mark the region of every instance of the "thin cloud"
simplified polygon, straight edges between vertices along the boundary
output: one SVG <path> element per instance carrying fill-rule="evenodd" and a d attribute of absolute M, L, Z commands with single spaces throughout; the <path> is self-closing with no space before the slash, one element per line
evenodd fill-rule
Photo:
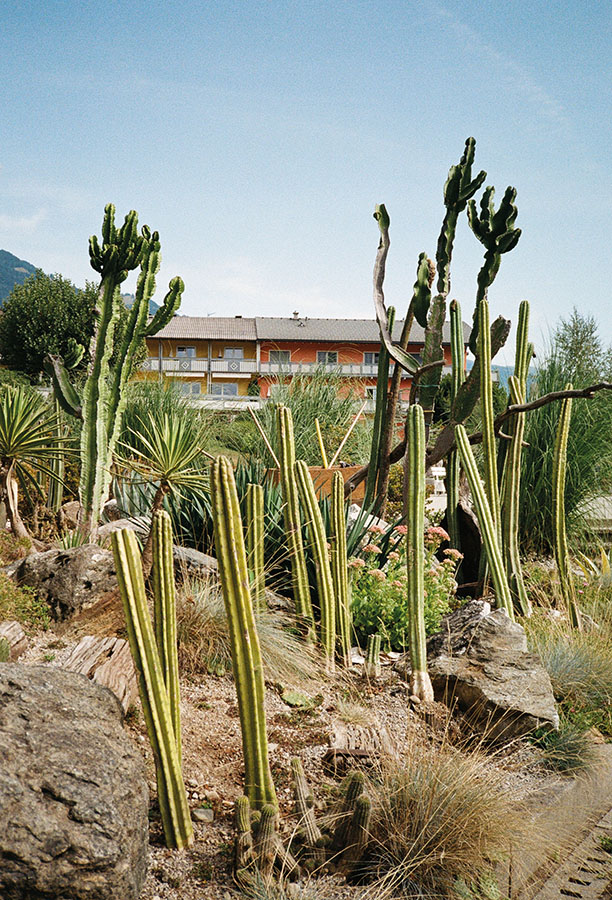
<path fill-rule="evenodd" d="M 503 73 L 516 92 L 524 97 L 541 115 L 557 125 L 567 128 L 571 128 L 571 123 L 561 103 L 547 92 L 533 77 L 530 72 L 505 53 L 501 51 L 485 40 L 473 29 L 460 20 L 445 7 L 436 3 L 430 3 L 431 7 L 437 15 L 455 34 L 465 46 L 465 50 L 470 54 L 479 53 L 485 60 L 494 65 Z"/>
<path fill-rule="evenodd" d="M 0 213 L 0 229 L 4 229 L 10 232 L 30 233 L 35 231 L 38 227 L 47 217 L 47 211 L 44 207 L 30 215 L 12 216 L 4 213 Z"/>

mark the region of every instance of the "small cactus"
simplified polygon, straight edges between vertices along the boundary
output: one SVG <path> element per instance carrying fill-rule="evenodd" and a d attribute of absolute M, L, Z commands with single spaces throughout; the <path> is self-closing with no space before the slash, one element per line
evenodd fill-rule
<path fill-rule="evenodd" d="M 365 673 L 368 678 L 373 679 L 380 677 L 381 671 L 380 655 L 381 645 L 381 634 L 369 634 L 367 640 L 365 667 Z"/>

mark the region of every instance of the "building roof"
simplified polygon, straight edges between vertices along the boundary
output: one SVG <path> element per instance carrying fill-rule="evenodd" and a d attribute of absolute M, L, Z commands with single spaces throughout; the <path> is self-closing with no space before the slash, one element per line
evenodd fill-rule
<path fill-rule="evenodd" d="M 253 341 L 257 340 L 257 336 L 254 318 L 232 317 L 206 317 L 184 316 L 179 315 L 173 317 L 169 323 L 154 336 L 160 339 L 166 339 L 193 340 L 197 339 L 214 340 L 236 340 Z"/>
<path fill-rule="evenodd" d="M 339 319 L 296 317 L 196 317 L 179 315 L 174 317 L 156 336 L 160 339 L 171 339 L 240 340 L 251 341 L 260 340 L 277 342 L 290 341 L 350 343 L 379 343 L 380 339 L 378 326 L 375 319 Z M 411 331 L 411 343 L 424 343 L 424 329 L 415 322 Z M 443 328 L 443 343 L 450 344 L 450 327 L 448 321 Z M 403 323 L 400 319 L 394 327 L 394 337 L 398 339 Z M 463 322 L 464 342 L 467 343 L 471 327 Z"/>

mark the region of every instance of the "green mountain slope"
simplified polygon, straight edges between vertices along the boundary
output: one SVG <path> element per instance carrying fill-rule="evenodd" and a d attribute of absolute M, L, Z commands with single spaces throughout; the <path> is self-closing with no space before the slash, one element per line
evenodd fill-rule
<path fill-rule="evenodd" d="M 23 284 L 27 277 L 35 273 L 36 269 L 32 264 L 20 259 L 7 251 L 0 249 L 0 306 L 16 284 Z"/>

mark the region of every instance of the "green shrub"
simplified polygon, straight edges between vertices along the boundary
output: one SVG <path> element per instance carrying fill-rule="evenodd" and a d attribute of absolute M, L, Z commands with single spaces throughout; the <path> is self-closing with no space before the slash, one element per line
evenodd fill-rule
<path fill-rule="evenodd" d="M 21 622 L 27 630 L 34 631 L 48 628 L 50 621 L 50 616 L 47 604 L 37 596 L 31 588 L 18 586 L 9 578 L 4 573 L 0 573 L 0 620 L 15 620 Z"/>
<path fill-rule="evenodd" d="M 359 643 L 365 646 L 368 634 L 379 632 L 388 648 L 397 651 L 406 650 L 409 638 L 408 610 L 406 597 L 407 585 L 407 574 L 404 541 L 398 540 L 395 548 L 388 553 L 388 559 L 383 568 L 379 568 L 382 553 L 380 537 L 384 531 L 381 526 L 373 525 L 370 529 L 370 542 L 361 549 L 360 556 L 351 558 L 348 563 L 352 570 L 352 607 L 354 627 Z M 442 563 L 438 562 L 436 555 L 442 541 L 449 538 L 440 527 L 429 527 L 425 533 L 425 620 L 426 632 L 429 636 L 438 630 L 441 618 L 451 609 L 456 589 L 455 575 L 460 554 L 455 550 L 444 551 L 446 557 Z M 396 526 L 395 533 L 400 537 L 405 530 L 405 526 Z"/>

